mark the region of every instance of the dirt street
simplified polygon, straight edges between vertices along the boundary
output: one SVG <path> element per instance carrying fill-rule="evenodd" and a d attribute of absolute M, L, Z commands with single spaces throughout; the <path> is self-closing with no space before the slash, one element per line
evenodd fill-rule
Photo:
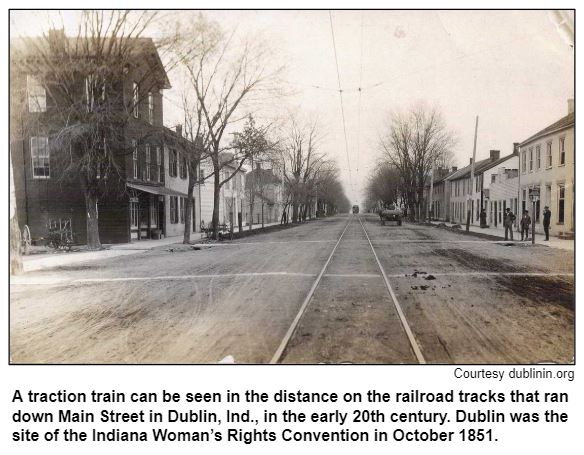
<path fill-rule="evenodd" d="M 422 225 L 381 226 L 375 215 L 347 215 L 311 222 L 300 226 L 195 250 L 178 245 L 127 256 L 32 272 L 11 284 L 10 330 L 12 363 L 217 363 L 230 354 L 237 363 L 268 363 L 278 348 L 344 230 L 342 238 L 279 360 L 284 363 L 418 363 L 412 344 L 417 345 L 427 363 L 504 363 L 571 362 L 574 352 L 574 264 L 571 252 L 516 242 L 495 242 Z M 414 337 L 409 339 L 366 236 L 365 229 Z"/>

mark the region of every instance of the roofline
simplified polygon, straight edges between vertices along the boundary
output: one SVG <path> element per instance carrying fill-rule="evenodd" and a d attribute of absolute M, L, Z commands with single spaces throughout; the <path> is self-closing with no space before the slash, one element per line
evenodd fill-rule
<path fill-rule="evenodd" d="M 502 163 L 518 155 L 513 153 L 504 157 L 489 163 L 482 164 L 480 170 L 474 170 L 475 176 L 480 175 L 497 165 Z M 460 176 L 452 179 L 451 180 L 448 176 L 444 179 L 448 179 L 449 181 L 453 181 L 465 178 L 470 174 L 470 169 L 464 170 L 468 168 L 472 165 L 469 165 L 459 171 L 465 170 Z M 490 160 L 489 158 L 484 158 L 486 159 L 480 161 Z"/>
<path fill-rule="evenodd" d="M 537 133 L 536 135 L 529 138 L 519 144 L 519 147 L 521 147 L 543 137 L 553 134 L 566 129 L 571 128 L 575 126 L 575 121 L 568 124 L 550 131 L 543 133 Z"/>

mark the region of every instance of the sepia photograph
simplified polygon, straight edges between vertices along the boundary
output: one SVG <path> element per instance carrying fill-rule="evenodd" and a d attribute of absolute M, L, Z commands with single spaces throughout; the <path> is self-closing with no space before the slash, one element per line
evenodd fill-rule
<path fill-rule="evenodd" d="M 575 360 L 575 10 L 11 10 L 9 14 L 9 247 L 9 365 L 295 364 L 442 365 L 573 364 Z"/>

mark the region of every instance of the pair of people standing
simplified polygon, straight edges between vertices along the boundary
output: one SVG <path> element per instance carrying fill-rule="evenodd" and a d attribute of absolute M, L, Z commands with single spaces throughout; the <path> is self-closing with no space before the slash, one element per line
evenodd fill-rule
<path fill-rule="evenodd" d="M 521 240 L 529 240 L 529 229 L 531 225 L 532 221 L 530 216 L 528 210 L 524 210 L 523 215 L 520 222 L 521 232 Z M 549 229 L 551 218 L 551 212 L 548 206 L 545 205 L 543 215 L 543 226 L 545 234 L 545 241 L 549 241 Z"/>

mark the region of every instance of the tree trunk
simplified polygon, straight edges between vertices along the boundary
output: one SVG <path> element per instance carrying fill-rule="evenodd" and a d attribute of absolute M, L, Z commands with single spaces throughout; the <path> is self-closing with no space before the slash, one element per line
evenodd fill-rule
<path fill-rule="evenodd" d="M 214 202 L 212 220 L 213 235 L 213 239 L 217 240 L 218 238 L 219 212 L 220 206 L 220 190 L 221 192 L 220 180 L 219 169 L 216 168 L 214 174 Z"/>
<path fill-rule="evenodd" d="M 264 201 L 262 197 L 261 215 L 262 217 L 262 221 L 261 223 L 263 229 L 264 227 Z"/>
<path fill-rule="evenodd" d="M 249 229 L 251 232 L 253 225 L 253 215 L 254 211 L 253 210 L 254 206 L 254 202 L 255 198 L 253 192 L 253 186 L 252 184 L 252 189 L 250 192 L 250 209 L 249 213 L 250 213 Z"/>
<path fill-rule="evenodd" d="M 90 192 L 86 192 L 85 196 L 85 200 L 87 215 L 86 221 L 87 237 L 87 246 L 89 250 L 98 250 L 102 248 L 99 236 L 98 213 L 97 205 L 98 201 L 97 197 Z"/>
<path fill-rule="evenodd" d="M 295 223 L 297 222 L 298 216 L 298 202 L 295 200 L 294 199 L 292 206 L 292 222 Z"/>
<path fill-rule="evenodd" d="M 183 240 L 183 244 L 189 244 L 191 239 L 192 223 L 193 201 L 193 196 L 195 183 L 195 179 L 194 175 L 190 172 L 188 185 L 187 198 L 185 208 L 185 223 Z"/>

